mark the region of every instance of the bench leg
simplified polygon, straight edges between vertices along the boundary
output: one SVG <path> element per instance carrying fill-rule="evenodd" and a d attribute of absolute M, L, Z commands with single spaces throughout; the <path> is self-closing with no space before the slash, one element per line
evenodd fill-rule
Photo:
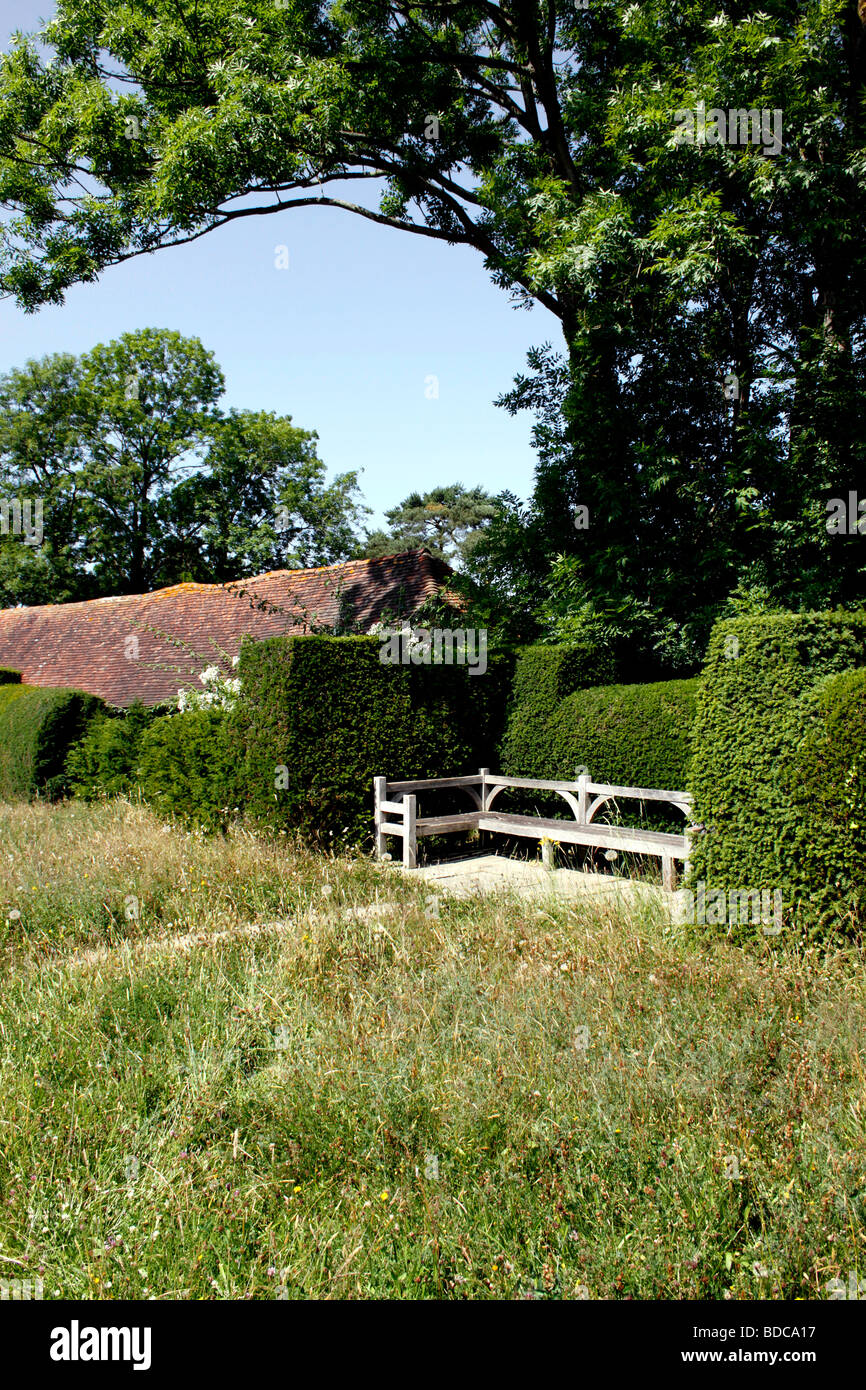
<path fill-rule="evenodd" d="M 374 780 L 374 812 L 376 855 L 379 860 L 383 860 L 387 852 L 387 837 L 380 831 L 381 823 L 384 818 L 379 805 L 380 801 L 387 799 L 387 778 L 377 776 Z"/>
<path fill-rule="evenodd" d="M 663 886 L 666 891 L 672 892 L 676 890 L 677 880 L 677 870 L 675 861 L 672 856 L 662 856 L 662 866 Z"/>
<path fill-rule="evenodd" d="M 413 794 L 405 798 L 404 805 L 403 867 L 414 869 L 417 865 L 416 805 L 416 798 Z"/>

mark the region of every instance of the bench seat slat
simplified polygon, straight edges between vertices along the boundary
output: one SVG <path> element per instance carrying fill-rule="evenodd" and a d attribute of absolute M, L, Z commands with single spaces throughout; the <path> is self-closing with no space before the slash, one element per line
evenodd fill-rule
<path fill-rule="evenodd" d="M 565 842 L 626 850 L 636 853 L 666 855 L 685 860 L 689 855 L 689 842 L 686 836 L 641 830 L 629 827 L 620 827 L 592 824 L 584 826 L 571 821 L 512 815 L 505 813 L 490 812 L 479 815 L 478 829 L 532 838 L 548 838 Z"/>
<path fill-rule="evenodd" d="M 583 826 L 564 819 L 547 819 L 490 811 L 417 819 L 416 834 L 420 837 L 472 828 L 536 839 L 546 838 L 559 841 L 657 855 L 669 855 L 682 860 L 689 857 L 689 841 L 687 836 L 593 823 Z M 404 834 L 404 823 L 382 822 L 379 827 L 380 833 Z"/>

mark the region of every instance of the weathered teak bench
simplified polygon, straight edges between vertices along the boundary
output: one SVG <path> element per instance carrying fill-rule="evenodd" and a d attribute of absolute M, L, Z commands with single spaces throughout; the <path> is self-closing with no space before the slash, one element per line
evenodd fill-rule
<path fill-rule="evenodd" d="M 393 835 L 403 838 L 403 867 L 416 868 L 418 838 L 476 828 L 516 836 L 577 844 L 661 857 L 664 888 L 671 890 L 676 887 L 676 860 L 689 860 L 689 833 L 677 834 L 593 823 L 595 815 L 604 804 L 617 797 L 670 803 L 690 817 L 692 797 L 681 791 L 618 786 L 593 782 L 586 774 L 573 782 L 502 777 L 490 774 L 484 767 L 475 775 L 391 782 L 383 776 L 374 779 L 374 796 L 377 857 L 382 858 L 387 854 L 386 836 Z M 571 808 L 575 821 L 514 814 L 490 809 L 494 800 L 505 787 L 558 792 Z M 468 793 L 477 809 L 451 815 L 417 818 L 417 797 L 420 792 L 458 787 Z"/>

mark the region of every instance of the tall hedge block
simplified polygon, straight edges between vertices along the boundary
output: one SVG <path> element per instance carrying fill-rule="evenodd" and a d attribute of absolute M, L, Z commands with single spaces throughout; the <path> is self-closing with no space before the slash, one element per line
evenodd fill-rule
<path fill-rule="evenodd" d="M 25 799 L 34 795 L 61 796 L 69 790 L 66 762 L 70 749 L 83 735 L 90 720 L 105 706 L 96 696 L 74 690 L 22 686 L 18 684 L 0 685 L 0 798 L 7 800 Z"/>
<path fill-rule="evenodd" d="M 370 838 L 372 830 L 372 781 L 377 774 L 399 779 L 457 774 L 475 770 L 493 756 L 493 745 L 501 731 L 507 663 L 488 659 L 488 672 L 474 675 L 461 665 L 399 665 L 380 661 L 380 639 L 364 636 L 339 637 L 310 635 L 243 644 L 238 671 L 243 694 L 229 720 L 230 738 L 244 752 L 243 801 L 252 817 L 272 826 L 297 829 L 314 838 L 356 842 Z"/>
<path fill-rule="evenodd" d="M 866 667 L 822 678 L 795 706 L 788 731 L 791 755 L 784 782 L 784 794 L 797 818 L 782 842 L 782 860 L 793 900 L 801 899 L 800 916 L 822 932 L 828 927 L 862 930 L 866 925 Z"/>
<path fill-rule="evenodd" d="M 862 745 L 853 734 L 832 748 L 833 731 L 851 731 L 856 724 L 862 689 L 858 677 L 835 682 L 829 678 L 866 666 L 866 613 L 839 612 L 766 615 L 725 620 L 714 627 L 698 695 L 691 780 L 696 818 L 703 827 L 694 844 L 691 878 L 712 888 L 781 890 L 786 921 L 808 931 L 846 923 L 856 911 L 858 868 L 852 858 L 857 833 L 842 828 L 864 815 L 857 759 Z"/>

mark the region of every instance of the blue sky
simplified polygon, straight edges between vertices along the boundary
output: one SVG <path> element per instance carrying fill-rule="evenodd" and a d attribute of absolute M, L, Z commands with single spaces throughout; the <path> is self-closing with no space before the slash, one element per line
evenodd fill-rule
<path fill-rule="evenodd" d="M 226 377 L 225 407 L 275 410 L 320 435 L 319 453 L 332 473 L 358 468 L 365 501 L 375 510 L 371 525 L 410 491 L 456 481 L 528 497 L 535 469 L 528 414 L 513 418 L 492 402 L 524 367 L 527 348 L 546 341 L 561 345 L 558 321 L 544 309 L 518 310 L 490 281 L 476 252 L 380 227 L 338 209 L 312 208 L 242 221 L 185 246 L 108 270 L 98 283 L 73 288 L 64 305 L 26 315 L 7 301 L 0 302 L 0 372 L 55 351 L 81 352 L 131 329 L 158 326 L 197 336 L 214 353 Z M 50 0 L 3 0 L 2 45 L 16 28 L 32 33 L 51 10 Z M 276 269 L 275 247 L 288 249 L 289 269 Z M 432 395 L 431 376 L 438 380 L 438 399 Z"/>

